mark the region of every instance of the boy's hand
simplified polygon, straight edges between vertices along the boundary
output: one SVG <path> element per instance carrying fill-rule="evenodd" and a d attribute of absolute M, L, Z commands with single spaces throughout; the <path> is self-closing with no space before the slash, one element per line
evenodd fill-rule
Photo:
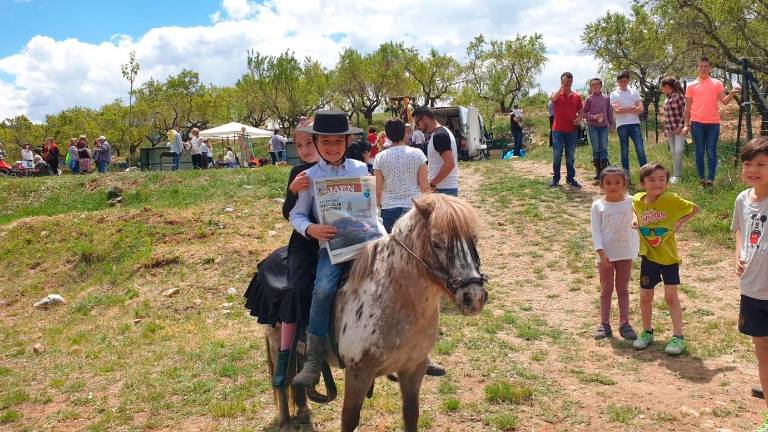
<path fill-rule="evenodd" d="M 337 231 L 335 227 L 331 225 L 312 224 L 307 228 L 306 232 L 309 236 L 318 240 L 327 241 L 333 239 L 335 236 Z"/>
<path fill-rule="evenodd" d="M 297 175 L 291 183 L 289 189 L 294 195 L 298 195 L 300 191 L 308 189 L 310 184 L 310 181 L 306 174 L 306 170 Z"/>
<path fill-rule="evenodd" d="M 638 222 L 636 218 L 633 218 L 633 220 L 631 224 L 631 227 L 634 229 L 638 229 L 639 227 L 639 226 Z"/>
<path fill-rule="evenodd" d="M 740 277 L 742 276 L 745 270 L 745 262 L 743 258 L 738 256 L 737 261 L 736 270 L 736 274 L 739 278 Z"/>

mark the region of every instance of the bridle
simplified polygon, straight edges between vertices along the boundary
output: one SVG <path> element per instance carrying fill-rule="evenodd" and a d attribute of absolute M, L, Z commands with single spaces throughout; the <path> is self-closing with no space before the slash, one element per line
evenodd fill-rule
<path fill-rule="evenodd" d="M 391 241 L 392 240 L 406 251 L 419 262 L 435 277 L 443 282 L 443 286 L 451 297 L 453 297 L 458 289 L 473 284 L 478 284 L 482 286 L 488 281 L 488 277 L 479 271 L 479 263 L 475 262 L 477 270 L 480 274 L 480 277 L 457 278 L 452 278 L 447 274 L 433 268 L 397 238 L 390 236 Z"/>

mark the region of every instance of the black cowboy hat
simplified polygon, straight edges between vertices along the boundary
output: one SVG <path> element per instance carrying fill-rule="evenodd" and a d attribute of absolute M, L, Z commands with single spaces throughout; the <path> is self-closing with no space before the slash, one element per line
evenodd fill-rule
<path fill-rule="evenodd" d="M 362 133 L 362 129 L 350 126 L 348 118 L 345 112 L 334 110 L 315 111 L 313 124 L 309 126 L 297 128 L 297 131 L 319 135 L 352 135 Z"/>

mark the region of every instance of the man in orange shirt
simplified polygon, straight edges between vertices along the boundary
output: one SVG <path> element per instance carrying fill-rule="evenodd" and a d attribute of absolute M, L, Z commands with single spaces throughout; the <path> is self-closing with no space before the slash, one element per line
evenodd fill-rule
<path fill-rule="evenodd" d="M 741 90 L 737 84 L 729 94 L 725 92 L 723 83 L 719 80 L 711 77 L 711 63 L 708 58 L 702 57 L 698 63 L 698 78 L 688 85 L 685 93 L 686 105 L 682 133 L 685 137 L 690 129 L 694 143 L 696 168 L 702 186 L 707 187 L 713 185 L 717 164 L 717 146 L 720 130 L 720 119 L 718 102 L 727 105 Z M 704 156 L 706 152 L 707 158 L 707 170 L 705 173 Z"/>

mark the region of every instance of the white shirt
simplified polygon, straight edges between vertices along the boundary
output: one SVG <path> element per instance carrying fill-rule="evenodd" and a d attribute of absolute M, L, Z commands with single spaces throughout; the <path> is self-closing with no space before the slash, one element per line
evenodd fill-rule
<path fill-rule="evenodd" d="M 614 261 L 633 259 L 638 256 L 639 248 L 639 235 L 637 230 L 632 228 L 633 214 L 632 197 L 626 196 L 622 202 L 607 202 L 602 198 L 593 202 L 591 210 L 591 219 L 592 237 L 595 251 L 602 249 L 609 260 Z"/>
<path fill-rule="evenodd" d="M 225 159 L 224 157 L 225 162 L 229 163 L 233 163 L 237 161 L 236 160 L 234 154 L 231 150 L 228 150 L 225 155 Z"/>
<path fill-rule="evenodd" d="M 384 180 L 381 209 L 400 208 L 409 208 L 413 205 L 411 199 L 419 197 L 421 193 L 418 184 L 418 171 L 426 162 L 426 158 L 421 150 L 403 145 L 390 147 L 387 151 L 380 152 L 376 155 L 373 166 L 374 170 L 380 170 Z"/>
<path fill-rule="evenodd" d="M 766 228 L 768 224 L 768 199 L 758 202 L 752 202 L 749 198 L 749 194 L 752 189 L 747 189 L 737 196 L 735 203 L 731 231 L 741 231 L 742 245 L 738 255 L 745 261 L 745 270 L 740 279 L 741 293 L 746 296 L 761 300 L 768 300 L 768 234 Z"/>
<path fill-rule="evenodd" d="M 33 151 L 30 149 L 22 149 L 21 152 L 21 156 L 23 161 L 33 161 L 34 155 Z"/>
<path fill-rule="evenodd" d="M 202 138 L 198 137 L 193 137 L 191 140 L 191 154 L 194 155 L 198 155 L 202 153 L 202 149 L 201 146 L 205 148 L 205 146 L 202 141 Z M 206 146 L 206 150 L 207 152 L 207 148 Z"/>
<path fill-rule="evenodd" d="M 458 157 L 456 141 L 450 130 L 446 126 L 441 126 L 433 131 L 428 144 L 427 152 L 429 179 L 431 182 L 443 166 L 443 160 L 440 152 L 435 148 L 434 139 L 437 134 L 447 134 L 450 140 L 450 149 L 452 152 L 455 165 L 452 171 L 440 183 L 435 185 L 437 189 L 458 189 L 459 185 L 458 174 Z"/>
<path fill-rule="evenodd" d="M 611 105 L 618 103 L 623 108 L 633 107 L 638 105 L 638 102 L 642 101 L 638 92 L 630 88 L 623 90 L 618 88 L 612 92 L 610 96 L 610 101 Z M 621 113 L 623 114 L 614 113 L 614 116 L 616 127 L 632 124 L 640 124 L 640 119 L 638 114 L 632 113 Z"/>

